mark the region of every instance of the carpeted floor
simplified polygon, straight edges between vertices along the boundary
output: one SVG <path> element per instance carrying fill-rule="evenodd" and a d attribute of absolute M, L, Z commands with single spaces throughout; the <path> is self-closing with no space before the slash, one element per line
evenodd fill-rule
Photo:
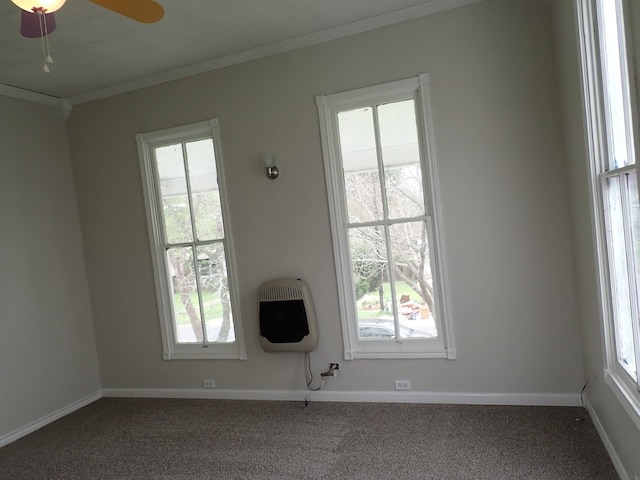
<path fill-rule="evenodd" d="M 408 404 L 311 403 L 307 407 L 294 402 L 151 399 L 119 399 L 105 398 L 96 402 L 0 449 L 0 478 L 10 480 L 64 479 L 68 480 L 141 479 L 178 480 L 276 479 L 295 480 L 344 479 L 365 480 L 464 479 L 591 480 L 619 479 L 590 420 L 575 421 L 585 415 L 581 408 L 558 407 L 476 406 Z"/>

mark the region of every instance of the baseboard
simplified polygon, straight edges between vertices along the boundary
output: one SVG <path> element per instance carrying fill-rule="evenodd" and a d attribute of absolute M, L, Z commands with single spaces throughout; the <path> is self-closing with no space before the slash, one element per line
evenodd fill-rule
<path fill-rule="evenodd" d="M 630 476 L 626 471 L 606 431 L 595 410 L 589 400 L 588 393 L 585 391 L 584 401 L 584 405 L 588 412 L 590 417 L 611 460 L 621 480 L 631 480 Z"/>
<path fill-rule="evenodd" d="M 27 425 L 7 434 L 0 436 L 0 448 L 45 426 L 81 408 L 101 398 L 102 396 L 102 392 L 98 391 L 51 413 Z"/>
<path fill-rule="evenodd" d="M 483 393 L 416 392 L 375 391 L 320 391 L 307 393 L 310 401 L 329 402 L 363 402 L 386 403 L 428 403 L 451 404 L 504 405 L 554 406 L 581 406 L 579 394 L 552 393 L 548 394 Z M 107 389 L 102 390 L 103 397 L 164 398 L 221 399 L 242 400 L 261 400 L 302 401 L 305 397 L 306 390 L 238 390 L 216 389 Z"/>

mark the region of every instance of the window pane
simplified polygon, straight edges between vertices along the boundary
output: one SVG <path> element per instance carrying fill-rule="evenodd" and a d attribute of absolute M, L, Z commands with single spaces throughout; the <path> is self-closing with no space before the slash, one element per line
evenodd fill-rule
<path fill-rule="evenodd" d="M 227 271 L 223 243 L 214 243 L 198 247 L 198 260 L 206 328 L 208 341 L 215 343 L 226 343 L 235 341 L 232 315 L 228 285 Z"/>
<path fill-rule="evenodd" d="M 395 268 L 396 292 L 398 297 L 400 320 L 402 325 L 411 329 L 410 331 L 401 331 L 401 337 L 437 337 L 437 331 L 433 314 L 433 280 L 431 270 L 426 222 L 407 222 L 390 226 L 390 246 Z"/>
<path fill-rule="evenodd" d="M 638 285 L 640 285 L 640 210 L 638 192 L 637 177 L 636 172 L 632 172 L 625 175 L 627 182 L 627 193 L 630 217 L 628 220 L 631 227 L 631 231 L 633 250 L 630 254 L 633 255 L 633 260 L 635 280 L 635 290 L 631 299 L 640 309 L 638 293 Z M 639 330 L 637 326 L 635 333 L 636 339 L 634 344 L 634 331 L 619 332 L 621 347 L 621 361 L 631 376 L 638 382 L 637 371 L 637 362 L 638 354 L 637 350 Z"/>
<path fill-rule="evenodd" d="M 204 341 L 200 310 L 200 304 L 197 292 L 197 284 L 191 247 L 181 247 L 167 249 L 167 255 L 173 295 L 173 316 L 177 343 L 200 343 Z"/>
<path fill-rule="evenodd" d="M 167 243 L 177 243 L 189 241 L 193 239 L 190 213 L 181 143 L 154 149 L 159 177 L 166 238 Z"/>
<path fill-rule="evenodd" d="M 378 106 L 378 112 L 382 153 L 389 218 L 403 218 L 423 215 L 425 211 L 424 204 L 422 173 L 421 169 L 414 100 L 407 100 Z"/>
<path fill-rule="evenodd" d="M 201 241 L 220 239 L 224 236 L 220 198 L 218 187 L 214 148 L 212 139 L 205 139 L 186 143 L 186 147 L 188 162 L 189 176 L 195 220 L 197 239 Z"/>
<path fill-rule="evenodd" d="M 630 293 L 628 272 L 622 204 L 622 193 L 619 175 L 607 179 L 607 200 L 608 206 L 606 218 L 607 222 L 608 249 L 610 257 L 611 282 L 618 361 L 627 371 L 631 371 L 631 364 L 636 362 L 633 359 L 633 342 L 632 315 L 630 300 Z"/>
<path fill-rule="evenodd" d="M 354 228 L 349 230 L 349 241 L 352 264 L 352 276 L 356 298 L 356 305 L 358 320 L 359 336 L 369 338 L 381 338 L 384 329 L 391 327 L 391 336 L 395 335 L 394 327 L 393 306 L 391 302 L 391 293 L 388 272 L 387 252 L 384 237 L 384 230 L 382 226 Z M 381 328 L 372 328 L 377 325 Z"/>
<path fill-rule="evenodd" d="M 627 81 L 626 66 L 623 62 L 624 56 L 624 40 L 619 26 L 622 25 L 621 18 L 621 8 L 619 0 L 601 0 L 599 4 L 601 19 L 601 33 L 603 84 L 609 142 L 609 152 L 608 171 L 635 163 L 633 151 L 628 142 L 631 137 L 630 132 L 630 114 L 628 106 L 629 90 Z"/>
<path fill-rule="evenodd" d="M 383 213 L 377 159 L 372 109 L 368 107 L 367 108 L 338 113 L 339 134 L 344 174 L 348 217 L 350 223 L 355 223 L 383 219 Z"/>

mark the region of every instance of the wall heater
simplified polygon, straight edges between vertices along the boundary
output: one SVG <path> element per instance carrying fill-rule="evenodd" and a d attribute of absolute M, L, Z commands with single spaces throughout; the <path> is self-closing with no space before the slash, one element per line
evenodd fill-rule
<path fill-rule="evenodd" d="M 318 341 L 318 329 L 314 306 L 309 287 L 302 279 L 276 279 L 263 283 L 258 290 L 259 322 L 260 333 L 259 338 L 261 347 L 268 352 L 311 352 L 316 348 Z"/>

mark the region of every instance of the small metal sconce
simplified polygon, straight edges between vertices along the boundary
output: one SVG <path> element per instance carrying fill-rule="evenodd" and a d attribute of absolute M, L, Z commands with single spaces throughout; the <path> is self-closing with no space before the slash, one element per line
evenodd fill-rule
<path fill-rule="evenodd" d="M 266 174 L 269 179 L 274 180 L 278 178 L 279 174 L 279 170 L 277 166 L 275 166 L 275 157 L 271 154 L 265 154 L 263 158 L 264 163 L 266 167 Z"/>

